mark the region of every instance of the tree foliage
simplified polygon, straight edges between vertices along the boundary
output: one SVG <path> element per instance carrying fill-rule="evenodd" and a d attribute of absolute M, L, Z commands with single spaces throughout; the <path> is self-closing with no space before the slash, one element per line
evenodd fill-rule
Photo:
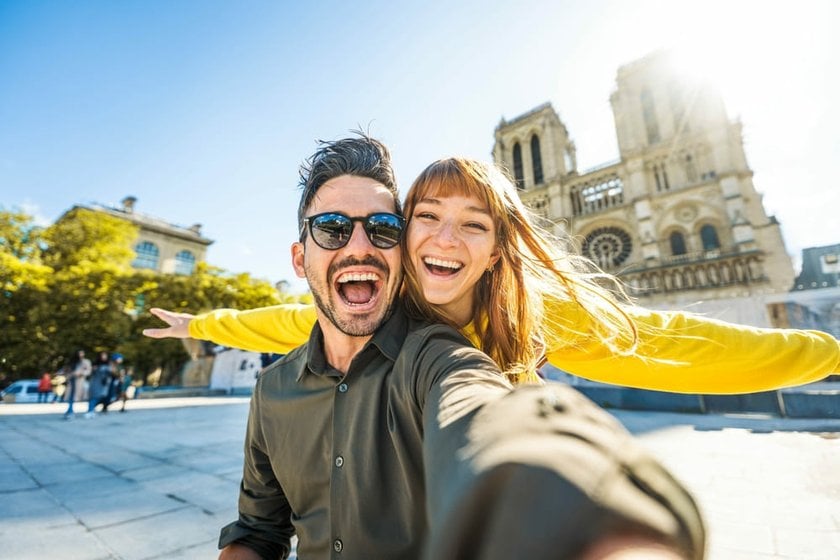
<path fill-rule="evenodd" d="M 91 353 L 102 351 L 121 352 L 140 378 L 158 368 L 163 368 L 165 381 L 178 383 L 178 375 L 188 356 L 180 340 L 154 340 L 142 336 L 142 328 L 162 326 L 148 311 L 151 306 L 195 313 L 221 307 L 249 308 L 289 301 L 268 282 L 254 279 L 247 274 L 232 275 L 218 268 L 200 262 L 191 275 L 163 274 L 148 270 L 135 270 L 129 266 L 135 255 L 131 247 L 138 233 L 136 226 L 124 220 L 82 208 L 75 208 L 44 230 L 34 227 L 32 218 L 21 212 L 0 210 L 0 374 L 5 374 L 7 382 L 18 378 L 35 377 L 42 371 L 56 371 L 79 348 Z"/>
<path fill-rule="evenodd" d="M 62 216 L 58 221 L 44 231 L 42 236 L 46 246 L 44 252 L 44 263 L 59 271 L 74 266 L 94 268 L 108 266 L 118 269 L 128 269 L 135 255 L 131 247 L 139 232 L 139 228 L 130 222 L 102 213 L 79 207 L 75 207 Z"/>

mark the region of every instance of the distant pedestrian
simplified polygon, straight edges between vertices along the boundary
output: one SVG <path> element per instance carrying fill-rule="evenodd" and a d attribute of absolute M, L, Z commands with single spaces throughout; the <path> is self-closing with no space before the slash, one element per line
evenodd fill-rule
<path fill-rule="evenodd" d="M 38 388 L 38 403 L 45 403 L 49 402 L 49 398 L 52 392 L 52 380 L 51 376 L 49 372 L 44 372 L 41 377 L 39 381 Z"/>
<path fill-rule="evenodd" d="M 70 377 L 70 372 L 71 370 L 69 364 L 65 363 L 57 372 L 53 379 L 53 384 L 54 402 L 64 402 L 68 392 L 68 381 Z"/>
<path fill-rule="evenodd" d="M 119 374 L 119 384 L 120 390 L 118 398 L 122 401 L 122 405 L 120 412 L 126 412 L 126 403 L 129 397 L 129 392 L 132 386 L 132 368 L 121 368 Z"/>
<path fill-rule="evenodd" d="M 90 360 L 86 358 L 83 350 L 78 350 L 72 359 L 69 365 L 67 380 L 67 389 L 66 394 L 67 396 L 68 408 L 64 415 L 65 420 L 74 418 L 73 404 L 76 397 L 81 395 L 84 382 L 86 378 L 90 377 L 92 370 L 92 366 Z"/>
<path fill-rule="evenodd" d="M 273 353 L 264 353 L 266 352 L 260 354 L 261 366 L 262 370 L 266 368 L 284 355 L 285 354 Z"/>
<path fill-rule="evenodd" d="M 107 412 L 113 369 L 110 361 L 108 352 L 100 352 L 92 368 L 92 372 L 88 389 L 88 410 L 84 417 L 91 418 L 95 416 L 95 409 L 97 405 L 103 404 L 103 412 Z"/>
<path fill-rule="evenodd" d="M 118 353 L 113 353 L 111 356 L 111 379 L 109 387 L 107 403 L 106 407 L 118 400 L 120 398 L 122 387 L 122 379 L 125 367 L 124 366 L 124 359 L 122 355 Z"/>

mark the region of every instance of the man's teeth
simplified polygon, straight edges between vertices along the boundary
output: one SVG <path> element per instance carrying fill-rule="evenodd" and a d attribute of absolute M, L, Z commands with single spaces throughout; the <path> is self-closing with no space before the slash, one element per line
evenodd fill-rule
<path fill-rule="evenodd" d="M 378 279 L 377 274 L 370 272 L 365 273 L 347 273 L 340 276 L 337 281 L 339 283 L 355 282 L 364 281 L 377 281 Z"/>
<path fill-rule="evenodd" d="M 459 262 L 447 260 L 431 257 L 425 257 L 423 262 L 429 265 L 439 267 L 447 268 L 456 270 L 461 268 L 462 266 Z"/>

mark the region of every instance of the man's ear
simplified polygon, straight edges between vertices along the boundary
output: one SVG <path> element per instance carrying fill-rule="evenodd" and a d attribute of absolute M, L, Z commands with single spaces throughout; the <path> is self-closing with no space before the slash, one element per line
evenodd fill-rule
<path fill-rule="evenodd" d="M 292 244 L 291 249 L 292 263 L 297 277 L 301 278 L 305 278 L 304 257 L 304 244 L 301 242 L 296 242 Z"/>

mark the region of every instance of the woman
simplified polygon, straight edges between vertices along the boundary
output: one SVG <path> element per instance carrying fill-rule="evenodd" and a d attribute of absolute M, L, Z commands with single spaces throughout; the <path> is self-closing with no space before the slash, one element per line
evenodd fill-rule
<path fill-rule="evenodd" d="M 840 344 L 830 335 L 816 331 L 760 329 L 717 321 L 679 312 L 655 312 L 631 306 L 614 277 L 599 272 L 590 262 L 562 248 L 567 246 L 540 229 L 521 201 L 511 181 L 493 165 L 465 158 L 449 158 L 433 163 L 421 173 L 408 192 L 405 204 L 408 228 L 403 240 L 405 279 L 402 296 L 410 312 L 426 319 L 450 323 L 498 363 L 514 383 L 537 380 L 534 371 L 543 359 L 562 370 L 597 381 L 662 391 L 721 394 L 759 391 L 811 382 L 836 371 L 840 357 Z M 143 333 L 151 337 L 189 336 L 256 351 L 285 353 L 306 341 L 316 317 L 313 306 L 285 305 L 247 311 L 220 310 L 196 317 L 152 308 L 152 312 L 171 326 L 163 329 L 148 329 Z M 612 292 L 603 287 L 604 282 L 611 284 Z"/>

